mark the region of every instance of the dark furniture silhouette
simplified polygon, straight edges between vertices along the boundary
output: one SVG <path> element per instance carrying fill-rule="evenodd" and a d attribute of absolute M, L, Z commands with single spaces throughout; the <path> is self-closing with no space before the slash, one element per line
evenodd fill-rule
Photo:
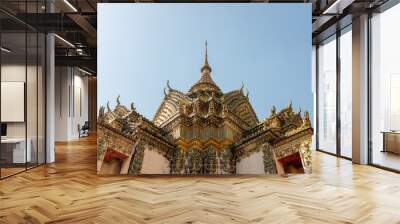
<path fill-rule="evenodd" d="M 90 127 L 89 121 L 85 121 L 85 124 L 84 122 L 83 126 L 80 127 L 80 125 L 78 125 L 79 137 L 79 138 L 83 137 L 87 137 L 89 135 L 89 131 Z"/>

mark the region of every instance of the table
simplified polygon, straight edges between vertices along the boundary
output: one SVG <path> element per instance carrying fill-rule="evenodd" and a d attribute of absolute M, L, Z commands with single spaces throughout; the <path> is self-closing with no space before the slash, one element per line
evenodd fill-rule
<path fill-rule="evenodd" d="M 18 164 L 22 163 L 31 162 L 31 148 L 32 142 L 30 138 L 24 139 L 26 138 L 4 138 L 6 139 L 1 139 L 1 155 L 2 159 L 4 159 L 6 163 L 11 163 Z M 27 145 L 26 150 L 25 152 L 25 145 Z M 25 143 L 27 142 L 28 144 Z"/>
<path fill-rule="evenodd" d="M 400 154 L 400 131 L 384 131 L 380 133 L 383 133 L 383 151 L 381 152 L 390 152 L 398 154 Z"/>

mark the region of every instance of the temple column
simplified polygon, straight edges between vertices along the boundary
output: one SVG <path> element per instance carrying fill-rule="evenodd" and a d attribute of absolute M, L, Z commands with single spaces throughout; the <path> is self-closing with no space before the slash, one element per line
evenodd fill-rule
<path fill-rule="evenodd" d="M 304 170 L 305 173 L 310 174 L 312 173 L 312 159 L 311 144 L 311 140 L 307 140 L 301 144 L 300 147 L 300 153 Z"/>

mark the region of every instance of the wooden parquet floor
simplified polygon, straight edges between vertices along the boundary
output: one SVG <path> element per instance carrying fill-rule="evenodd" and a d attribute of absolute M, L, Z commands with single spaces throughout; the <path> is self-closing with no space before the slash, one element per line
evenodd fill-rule
<path fill-rule="evenodd" d="M 367 166 L 352 165 L 350 161 L 319 153 L 314 154 L 313 175 L 294 175 L 287 178 L 272 176 L 199 177 L 120 177 L 100 177 L 96 175 L 96 142 L 93 136 L 80 141 L 57 145 L 57 163 L 40 167 L 7 179 L 0 181 L 0 223 L 210 223 L 380 223 L 400 223 L 400 175 Z"/>

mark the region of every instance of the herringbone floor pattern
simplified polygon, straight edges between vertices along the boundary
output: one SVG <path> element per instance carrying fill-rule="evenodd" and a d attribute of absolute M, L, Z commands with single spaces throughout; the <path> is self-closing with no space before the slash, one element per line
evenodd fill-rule
<path fill-rule="evenodd" d="M 294 175 L 287 178 L 271 176 L 201 177 L 100 177 L 96 175 L 96 139 L 92 137 L 80 141 L 57 145 L 57 163 L 40 167 L 7 179 L 0 181 L 0 223 L 375 223 L 400 223 L 400 175 L 371 167 L 354 165 L 348 161 L 320 153 L 314 153 L 313 175 Z"/>

